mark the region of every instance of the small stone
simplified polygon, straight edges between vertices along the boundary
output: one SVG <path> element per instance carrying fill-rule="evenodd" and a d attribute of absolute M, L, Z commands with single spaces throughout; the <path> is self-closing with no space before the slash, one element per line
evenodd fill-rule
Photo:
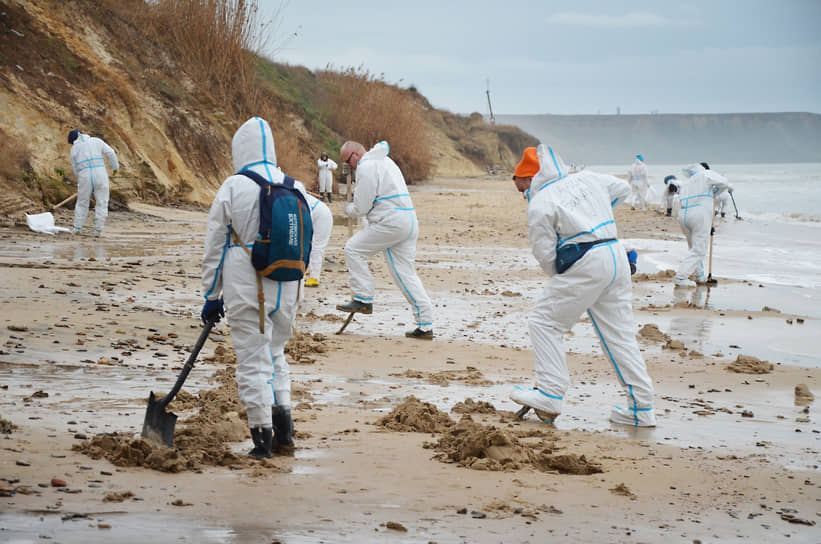
<path fill-rule="evenodd" d="M 54 487 L 66 487 L 68 483 L 64 480 L 56 477 L 51 479 L 51 486 Z"/>
<path fill-rule="evenodd" d="M 481 511 L 471 511 L 471 517 L 475 519 L 484 519 L 487 517 L 486 513 L 485 513 Z"/>
<path fill-rule="evenodd" d="M 388 521 L 386 524 L 386 528 L 390 530 L 398 531 L 403 532 L 407 532 L 407 528 L 403 525 L 400 523 L 392 521 Z"/>

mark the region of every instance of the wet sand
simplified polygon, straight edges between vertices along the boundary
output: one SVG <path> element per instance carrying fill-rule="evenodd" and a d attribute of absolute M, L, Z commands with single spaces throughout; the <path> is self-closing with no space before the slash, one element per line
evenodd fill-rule
<path fill-rule="evenodd" d="M 372 262 L 378 286 L 373 316 L 357 316 L 343 335 L 335 335 L 343 316 L 333 306 L 349 297 L 342 249 L 348 229 L 335 226 L 320 287 L 308 290 L 296 329 L 304 334 L 291 347 L 297 451 L 259 463 L 244 458 L 250 444 L 233 391 L 230 335 L 225 323 L 216 326 L 176 405 L 179 453 L 219 450 L 220 456 L 201 456 L 171 472 L 138 466 L 120 456 L 92 458 L 87 446 L 106 432 L 125 444 L 140 434 L 148 391 L 167 392 L 200 331 L 199 262 L 207 212 L 132 205 L 133 212 L 112 212 L 103 238 L 38 235 L 18 226 L 0 228 L 1 301 L 0 392 L 0 534 L 12 541 L 108 542 L 112 541 L 269 542 L 653 542 L 684 541 L 819 542 L 821 435 L 818 403 L 805 395 L 821 392 L 821 368 L 813 354 L 821 331 L 815 310 L 793 301 L 787 314 L 779 304 L 783 291 L 727 276 L 712 290 L 675 292 L 656 259 L 642 259 L 634 284 L 636 331 L 656 387 L 657 428 L 636 430 L 610 424 L 606 418 L 621 393 L 589 323 L 582 320 L 567 338 L 572 383 L 565 411 L 554 428 L 530 417 L 517 422 L 507 394 L 511 386 L 531 383 L 533 370 L 525 317 L 544 280 L 528 248 L 524 202 L 508 180 L 439 180 L 411 188 L 422 226 L 416 267 L 436 306 L 435 341 L 407 340 L 402 334 L 413 326 L 409 312 L 380 259 Z M 618 210 L 620 238 L 663 248 L 684 242 L 674 221 L 649 211 Z M 197 434 L 212 438 L 204 445 L 185 440 Z M 68 224 L 71 212 L 59 211 L 57 224 Z M 206 405 L 219 410 L 205 418 Z"/>

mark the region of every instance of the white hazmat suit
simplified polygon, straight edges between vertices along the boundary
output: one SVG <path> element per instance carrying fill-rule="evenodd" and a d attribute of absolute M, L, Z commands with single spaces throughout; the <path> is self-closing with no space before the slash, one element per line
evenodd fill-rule
<path fill-rule="evenodd" d="M 306 199 L 311 212 L 311 217 L 313 228 L 312 246 L 309 261 L 309 267 L 307 271 L 307 276 L 309 280 L 314 278 L 318 282 L 321 278 L 321 274 L 324 261 L 324 253 L 331 236 L 333 225 L 333 215 L 328 206 L 318 199 L 310 194 L 306 194 Z"/>
<path fill-rule="evenodd" d="M 333 189 L 333 176 L 332 171 L 337 170 L 337 164 L 332 159 L 328 158 L 324 160 L 320 158 L 317 160 L 318 172 L 319 193 L 332 193 Z"/>
<path fill-rule="evenodd" d="M 210 209 L 202 267 L 202 282 L 206 300 L 216 300 L 223 296 L 238 364 L 236 374 L 239 397 L 247 412 L 249 427 L 272 428 L 272 406 L 291 407 L 291 387 L 288 364 L 284 354 L 284 348 L 291 335 L 298 304 L 300 281 L 275 281 L 263 277 L 264 307 L 264 333 L 260 333 L 258 290 L 255 270 L 246 251 L 232 239 L 231 228 L 250 251 L 259 228 L 259 205 L 260 187 L 248 177 L 236 174 L 228 177 L 221 186 Z M 268 122 L 256 117 L 245 122 L 234 135 L 232 145 L 233 166 L 236 171 L 251 170 L 274 183 L 283 183 L 284 173 L 277 167 L 273 136 Z M 294 185 L 305 194 L 303 184 L 297 181 Z"/>
<path fill-rule="evenodd" d="M 637 344 L 632 309 L 632 287 L 628 259 L 624 248 L 618 240 L 612 209 L 630 196 L 630 187 L 626 182 L 614 176 L 600 174 L 587 170 L 567 176 L 564 164 L 551 148 L 539 145 L 537 149 L 540 170 L 533 178 L 527 194 L 529 202 L 527 213 L 530 241 L 534 256 L 546 274 L 552 277 L 534 306 L 528 320 L 530 335 L 534 346 L 536 387 L 532 389 L 515 388 L 510 398 L 520 404 L 534 408 L 549 422 L 561 413 L 565 395 L 570 383 L 563 342 L 563 337 L 586 310 L 599 337 L 602 348 L 626 393 L 626 406 L 612 408 L 610 419 L 614 422 L 638 426 L 655 426 L 653 386 Z M 611 239 L 593 247 L 561 274 L 556 274 L 557 251 L 572 244 Z"/>
<path fill-rule="evenodd" d="M 75 206 L 74 225 L 74 232 L 79 234 L 85 223 L 89 209 L 90 198 L 93 192 L 95 199 L 95 233 L 100 234 L 104 227 L 108 214 L 109 194 L 109 179 L 104 158 L 107 159 L 113 171 L 119 170 L 119 164 L 117 156 L 113 149 L 100 138 L 93 137 L 80 133 L 72 146 L 70 157 L 72 168 L 78 183 L 78 193 Z"/>
<path fill-rule="evenodd" d="M 629 169 L 630 185 L 632 192 L 631 201 L 634 208 L 638 208 L 642 210 L 646 209 L 648 197 L 649 184 L 646 167 L 641 156 L 637 156 L 634 162 Z"/>
<path fill-rule="evenodd" d="M 727 179 L 711 170 L 706 170 L 699 163 L 684 168 L 684 172 L 689 178 L 680 183 L 678 195 L 680 206 L 678 217 L 679 223 L 688 243 L 688 253 L 679 265 L 674 278 L 675 285 L 682 287 L 692 287 L 696 284 L 688 278 L 694 274 L 697 283 L 706 283 L 707 279 L 704 269 L 704 260 L 708 251 L 710 233 L 712 225 L 714 198 L 718 193 L 728 189 Z"/>
<path fill-rule="evenodd" d="M 394 281 L 410 305 L 415 320 L 419 329 L 430 329 L 432 325 L 432 304 L 415 270 L 416 245 L 419 231 L 417 217 L 403 175 L 398 167 L 389 156 L 389 145 L 383 140 L 363 155 L 356 168 L 356 187 L 352 201 L 346 204 L 346 215 L 353 217 L 367 216 L 367 225 L 350 238 L 344 248 L 354 300 L 364 303 L 373 303 L 374 281 L 366 260 L 376 254 L 382 252 Z"/>
<path fill-rule="evenodd" d="M 717 195 L 716 200 L 716 208 L 715 212 L 720 214 L 721 218 L 725 217 L 727 211 L 730 207 L 731 198 L 730 194 L 733 190 L 732 186 L 729 184 L 727 190 L 721 192 Z"/>

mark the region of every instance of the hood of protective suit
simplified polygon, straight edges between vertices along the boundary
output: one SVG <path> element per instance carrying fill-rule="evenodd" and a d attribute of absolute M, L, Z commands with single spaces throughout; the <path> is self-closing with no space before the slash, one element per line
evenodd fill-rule
<path fill-rule="evenodd" d="M 266 163 L 276 166 L 276 157 L 273 134 L 267 121 L 258 117 L 253 117 L 244 123 L 236 132 L 232 141 L 232 156 L 234 171 L 238 172 L 251 166 L 259 164 Z"/>
<path fill-rule="evenodd" d="M 370 150 L 365 153 L 360 161 L 377 159 L 381 159 L 387 157 L 390 151 L 389 144 L 385 141 L 381 141 L 373 146 Z"/>
<path fill-rule="evenodd" d="M 548 184 L 567 176 L 568 169 L 560 156 L 554 152 L 552 148 L 540 143 L 537 147 L 537 155 L 539 159 L 540 170 L 532 179 L 529 195 L 534 194 Z"/>
<path fill-rule="evenodd" d="M 687 177 L 691 177 L 696 174 L 700 172 L 705 171 L 704 167 L 697 163 L 686 166 L 682 171 Z"/>

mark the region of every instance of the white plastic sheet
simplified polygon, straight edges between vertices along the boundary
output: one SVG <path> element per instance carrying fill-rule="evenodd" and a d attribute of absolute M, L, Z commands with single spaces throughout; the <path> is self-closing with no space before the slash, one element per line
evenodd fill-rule
<path fill-rule="evenodd" d="M 26 218 L 28 226 L 32 231 L 54 235 L 60 232 L 70 232 L 70 229 L 63 227 L 56 226 L 52 213 L 48 212 L 32 215 L 26 214 Z"/>

